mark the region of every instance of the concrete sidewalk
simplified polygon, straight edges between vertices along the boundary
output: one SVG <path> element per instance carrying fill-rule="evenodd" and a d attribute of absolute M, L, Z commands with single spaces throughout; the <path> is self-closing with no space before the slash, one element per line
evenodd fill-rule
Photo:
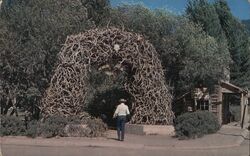
<path fill-rule="evenodd" d="M 157 149 L 155 150 L 162 149 L 183 149 L 187 150 L 200 149 L 207 149 L 226 148 L 239 146 L 244 140 L 249 140 L 249 131 L 246 129 L 240 129 L 240 127 L 232 126 L 223 126 L 219 132 L 215 134 L 207 135 L 201 138 L 186 140 L 179 140 L 171 136 L 156 135 L 148 136 L 131 135 L 131 134 L 126 135 L 125 141 L 121 142 L 116 140 L 116 131 L 108 131 L 107 138 L 88 138 L 72 137 L 54 138 L 50 139 L 40 138 L 33 139 L 25 137 L 1 137 L 1 145 L 25 145 L 29 146 L 58 147 L 65 147 L 63 146 L 72 147 L 110 147 L 115 148 L 138 149 L 148 149 L 152 150 Z"/>

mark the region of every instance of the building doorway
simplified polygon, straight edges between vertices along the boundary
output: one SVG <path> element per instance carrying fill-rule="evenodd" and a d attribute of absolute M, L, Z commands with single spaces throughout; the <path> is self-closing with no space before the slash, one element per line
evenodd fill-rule
<path fill-rule="evenodd" d="M 241 109 L 240 100 L 240 94 L 224 93 L 223 92 L 222 101 L 222 124 L 227 124 L 231 122 L 240 121 Z"/>

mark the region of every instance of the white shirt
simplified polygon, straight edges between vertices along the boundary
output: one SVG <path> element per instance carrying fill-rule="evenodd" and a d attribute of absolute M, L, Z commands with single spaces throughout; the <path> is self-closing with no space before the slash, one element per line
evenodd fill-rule
<path fill-rule="evenodd" d="M 113 116 L 113 117 L 120 116 L 125 116 L 130 114 L 128 107 L 128 106 L 123 103 L 122 103 L 118 105 Z"/>

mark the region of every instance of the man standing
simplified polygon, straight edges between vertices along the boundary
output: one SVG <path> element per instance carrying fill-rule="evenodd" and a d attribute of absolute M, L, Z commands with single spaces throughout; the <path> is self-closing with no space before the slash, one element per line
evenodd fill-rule
<path fill-rule="evenodd" d="M 120 103 L 117 107 L 113 116 L 113 118 L 117 118 L 117 130 L 118 140 L 120 141 L 124 141 L 125 125 L 126 120 L 126 116 L 130 114 L 128 107 L 125 103 L 127 101 L 124 99 L 120 99 L 119 102 Z"/>

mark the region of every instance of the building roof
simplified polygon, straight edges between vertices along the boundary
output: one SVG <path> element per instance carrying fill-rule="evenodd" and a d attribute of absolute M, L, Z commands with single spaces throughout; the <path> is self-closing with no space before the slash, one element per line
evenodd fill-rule
<path fill-rule="evenodd" d="M 248 92 L 248 90 L 246 90 L 235 85 L 231 83 L 223 81 L 221 81 L 220 84 L 222 88 L 226 88 L 227 89 L 222 92 L 230 91 L 232 93 L 242 93 L 246 95 L 246 94 L 250 94 Z"/>
<path fill-rule="evenodd" d="M 222 92 L 227 93 L 241 93 L 245 94 L 249 99 L 250 97 L 250 92 L 247 90 L 239 87 L 231 83 L 223 81 L 222 82 L 221 80 L 220 85 L 223 89 L 222 88 Z M 189 91 L 185 93 L 175 99 L 175 103 L 176 102 L 182 99 L 188 95 L 191 94 L 191 91 Z"/>

